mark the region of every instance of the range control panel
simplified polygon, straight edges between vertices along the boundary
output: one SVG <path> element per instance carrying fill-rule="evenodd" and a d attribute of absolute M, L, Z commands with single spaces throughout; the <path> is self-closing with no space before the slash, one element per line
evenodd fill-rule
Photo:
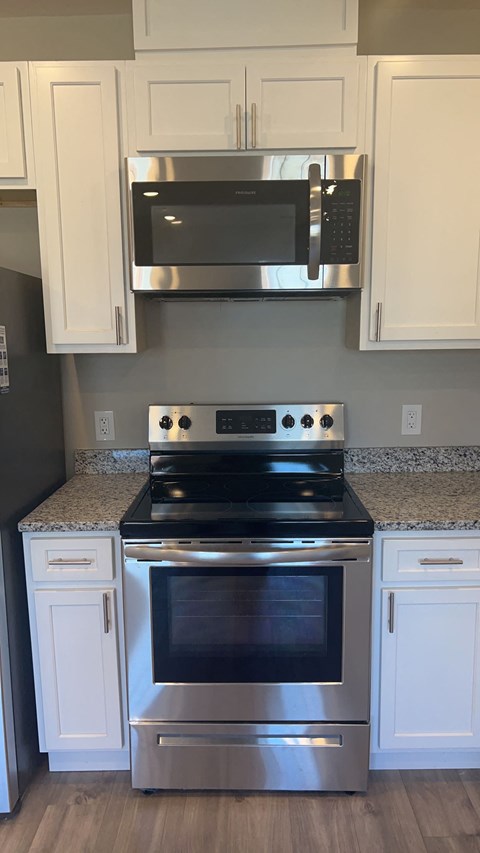
<path fill-rule="evenodd" d="M 286 404 L 230 406 L 223 406 L 195 404 L 185 405 L 153 405 L 149 407 L 149 444 L 152 451 L 182 444 L 186 450 L 207 447 L 213 450 L 226 444 L 233 450 L 247 445 L 260 447 L 271 444 L 300 449 L 319 447 L 342 447 L 344 439 L 344 408 L 342 403 L 326 403 L 316 404 L 306 403 L 290 405 Z"/>

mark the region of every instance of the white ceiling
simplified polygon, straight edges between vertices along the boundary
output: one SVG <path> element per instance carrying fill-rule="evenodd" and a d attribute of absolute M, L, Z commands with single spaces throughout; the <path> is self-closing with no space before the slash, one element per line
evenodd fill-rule
<path fill-rule="evenodd" d="M 79 15 L 96 15 L 131 14 L 132 0 L 0 0 L 0 17 L 68 16 Z"/>

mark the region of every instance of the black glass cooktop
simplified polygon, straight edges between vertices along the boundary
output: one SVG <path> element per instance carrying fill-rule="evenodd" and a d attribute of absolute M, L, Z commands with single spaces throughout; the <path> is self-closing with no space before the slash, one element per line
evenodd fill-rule
<path fill-rule="evenodd" d="M 155 480 L 140 493 L 123 518 L 120 528 L 123 538 L 166 538 L 191 537 L 290 536 L 370 536 L 373 532 L 373 523 L 366 510 L 343 477 L 252 476 L 237 474 L 233 476 L 163 477 Z"/>

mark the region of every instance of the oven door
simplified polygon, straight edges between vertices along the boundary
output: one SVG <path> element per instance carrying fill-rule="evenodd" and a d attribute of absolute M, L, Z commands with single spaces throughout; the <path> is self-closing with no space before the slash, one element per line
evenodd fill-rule
<path fill-rule="evenodd" d="M 200 721 L 369 721 L 369 689 L 371 568 L 371 540 L 353 541 L 320 540 L 315 542 L 237 543 L 125 543 L 125 599 L 130 720 Z"/>

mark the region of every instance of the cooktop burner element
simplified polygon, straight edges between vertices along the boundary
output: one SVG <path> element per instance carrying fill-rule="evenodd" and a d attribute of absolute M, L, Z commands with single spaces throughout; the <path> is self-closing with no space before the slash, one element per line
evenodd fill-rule
<path fill-rule="evenodd" d="M 121 524 L 122 537 L 132 538 L 273 536 L 371 536 L 374 526 L 367 512 L 343 478 L 344 413 L 342 404 L 305 404 L 238 407 L 205 405 L 177 406 L 151 406 L 149 412 L 150 482 L 129 509 Z M 269 433 L 264 430 L 265 417 L 270 424 Z"/>

